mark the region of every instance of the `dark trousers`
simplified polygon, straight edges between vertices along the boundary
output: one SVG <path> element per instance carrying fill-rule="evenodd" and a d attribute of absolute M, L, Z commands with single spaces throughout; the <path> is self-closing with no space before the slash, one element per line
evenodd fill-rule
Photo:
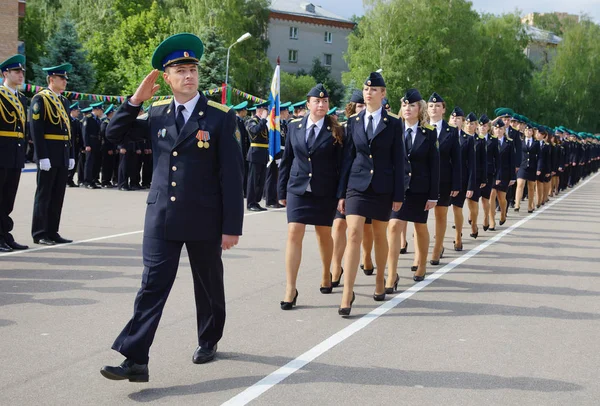
<path fill-rule="evenodd" d="M 142 177 L 141 181 L 143 186 L 150 186 L 152 180 L 153 166 L 153 159 L 152 154 L 143 154 L 142 157 L 143 157 L 142 162 L 143 160 L 142 173 Z"/>
<path fill-rule="evenodd" d="M 130 179 L 133 185 L 132 175 L 135 169 L 135 152 L 131 151 L 127 151 L 126 154 L 120 154 L 120 160 L 118 170 L 118 187 L 129 188 L 130 186 Z"/>
<path fill-rule="evenodd" d="M 112 348 L 138 364 L 148 364 L 149 352 L 167 299 L 176 277 L 181 253 L 184 241 L 168 241 L 147 237 L 143 238 L 143 257 L 144 267 L 141 287 L 135 299 L 133 316 L 114 342 Z M 197 318 L 198 345 L 211 348 L 221 339 L 225 322 L 225 299 L 223 281 L 223 266 L 221 257 L 222 251 L 219 242 L 195 241 L 197 242 L 185 242 L 191 266 L 193 279 Z"/>
<path fill-rule="evenodd" d="M 244 181 L 243 186 L 244 193 L 244 197 L 247 197 L 247 188 L 248 180 L 249 166 L 249 162 L 245 161 L 244 162 L 244 172 L 243 177 Z"/>
<path fill-rule="evenodd" d="M 92 150 L 86 153 L 84 180 L 84 183 L 88 184 L 93 183 L 98 181 L 99 177 L 99 172 L 102 158 L 102 154 L 100 148 L 92 146 Z"/>
<path fill-rule="evenodd" d="M 78 175 L 77 182 L 79 184 L 83 184 L 85 179 L 85 173 L 86 153 L 84 152 L 78 152 L 79 159 L 78 160 L 76 168 L 77 168 L 77 177 Z"/>
<path fill-rule="evenodd" d="M 512 206 L 510 207 L 514 206 L 515 201 L 516 189 L 516 183 L 513 185 L 508 187 L 507 192 L 507 196 L 506 196 L 508 204 Z"/>
<path fill-rule="evenodd" d="M 266 169 L 266 173 L 265 186 L 264 192 L 267 205 L 276 205 L 278 202 L 277 192 L 278 174 L 278 166 L 274 160 Z"/>
<path fill-rule="evenodd" d="M 115 161 L 114 150 L 110 150 L 113 154 L 108 154 L 109 150 L 104 150 L 106 151 L 102 151 L 102 164 L 101 174 L 102 184 L 106 185 L 110 184 L 113 177 L 113 173 L 115 168 Z"/>
<path fill-rule="evenodd" d="M 34 206 L 32 224 L 32 235 L 34 239 L 47 238 L 55 238 L 58 234 L 65 192 L 68 176 L 68 171 L 67 167 L 53 167 L 48 171 L 41 171 L 38 166 L 37 177 L 37 186 L 34 201 Z"/>
<path fill-rule="evenodd" d="M 140 185 L 141 179 L 141 173 L 143 161 L 143 156 L 142 154 L 138 154 L 134 152 L 133 160 L 134 164 L 134 169 L 131 178 L 132 183 L 137 187 L 141 186 Z"/>
<path fill-rule="evenodd" d="M 13 210 L 18 187 L 21 175 L 21 168 L 0 168 L 0 242 L 10 242 L 15 241 L 10 234 L 13 228 L 14 223 L 10 216 Z"/>
<path fill-rule="evenodd" d="M 265 182 L 266 172 L 267 169 L 265 164 L 250 162 L 249 165 L 248 181 L 247 192 L 247 206 L 259 203 L 262 199 Z"/>
<path fill-rule="evenodd" d="M 74 169 L 68 171 L 68 183 L 73 183 L 74 176 L 77 171 L 78 173 L 78 165 L 80 157 L 78 145 L 77 147 L 76 145 L 75 150 L 76 152 L 74 156 L 75 164 Z"/>

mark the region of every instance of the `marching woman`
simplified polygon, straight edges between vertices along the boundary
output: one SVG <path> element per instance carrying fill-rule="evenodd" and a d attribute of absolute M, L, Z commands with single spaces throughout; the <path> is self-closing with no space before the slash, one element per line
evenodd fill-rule
<path fill-rule="evenodd" d="M 341 305 L 337 312 L 342 316 L 349 316 L 355 296 L 353 290 L 359 263 L 360 248 L 366 219 L 371 217 L 374 239 L 375 262 L 377 266 L 375 291 L 373 297 L 377 301 L 384 300 L 386 291 L 384 275 L 388 248 L 386 235 L 390 212 L 399 210 L 404 200 L 404 145 L 402 141 L 403 127 L 401 120 L 383 110 L 382 101 L 386 94 L 385 83 L 381 74 L 373 71 L 363 85 L 363 93 L 366 109 L 357 115 L 350 117 L 348 121 L 342 174 L 338 191 L 339 200 L 338 209 L 341 214 L 345 214 L 348 228 L 348 239 L 344 257 L 344 288 Z"/>
<path fill-rule="evenodd" d="M 525 185 L 527 185 L 528 213 L 532 213 L 534 210 L 535 190 L 537 177 L 536 172 L 538 169 L 538 157 L 540 150 L 540 144 L 534 140 L 534 129 L 533 125 L 528 123 L 524 132 L 525 138 L 522 145 L 522 153 L 521 162 L 517 176 L 517 187 L 514 212 L 520 211 L 520 204 L 524 194 Z"/>
<path fill-rule="evenodd" d="M 346 235 L 347 227 L 345 215 L 336 210 L 336 214 L 333 224 L 332 234 L 334 246 L 332 265 L 332 287 L 339 286 L 343 272 L 342 261 L 343 256 L 346 246 Z M 362 245 L 362 254 L 361 267 L 366 275 L 372 275 L 374 268 L 371 253 L 373 246 L 373 233 L 370 219 L 367 219 L 365 224 Z M 353 92 L 350 100 L 345 109 L 345 114 L 347 118 L 359 113 L 366 108 L 364 102 L 363 95 L 361 90 L 357 90 Z M 344 123 L 345 128 L 348 122 Z"/>
<path fill-rule="evenodd" d="M 481 192 L 487 183 L 487 142 L 484 135 L 477 134 L 476 129 L 478 124 L 476 116 L 472 112 L 466 117 L 465 131 L 474 139 L 475 157 L 475 163 L 476 167 L 475 172 L 475 188 L 471 197 L 468 197 L 469 217 L 469 223 L 471 226 L 471 237 L 477 239 L 479 230 L 477 224 L 478 220 L 479 207 L 478 203 L 481 196 Z"/>
<path fill-rule="evenodd" d="M 550 142 L 549 132 L 550 133 L 548 128 L 542 125 L 540 130 L 542 134 L 542 138 L 543 142 L 541 150 L 541 154 L 545 155 L 544 177 L 542 182 L 543 184 L 542 205 L 549 201 L 549 195 L 551 186 L 552 172 L 552 146 Z"/>
<path fill-rule="evenodd" d="M 479 137 L 484 136 L 486 143 L 487 165 L 487 178 L 485 182 L 487 184 L 481 190 L 482 203 L 484 216 L 483 223 L 483 228 L 485 232 L 489 229 L 489 219 L 490 205 L 495 208 L 495 201 L 490 202 L 492 188 L 495 183 L 497 169 L 499 156 L 498 142 L 497 138 L 489 134 L 491 124 L 487 115 L 483 114 L 479 120 L 478 130 Z"/>
<path fill-rule="evenodd" d="M 549 181 L 551 173 L 550 163 L 551 157 L 551 153 L 549 145 L 546 142 L 547 134 L 544 126 L 540 125 L 537 129 L 536 137 L 540 146 L 540 150 L 538 158 L 538 169 L 536 173 L 537 177 L 536 187 L 537 191 L 537 208 L 546 203 L 545 184 Z"/>
<path fill-rule="evenodd" d="M 404 203 L 398 212 L 392 212 L 389 229 L 388 282 L 391 278 L 394 289 L 398 283 L 397 268 L 398 257 L 401 247 L 400 235 L 402 231 L 406 232 L 407 222 L 413 222 L 416 240 L 414 261 L 411 270 L 415 272 L 413 280 L 417 282 L 424 280 L 426 272 L 426 263 L 430 239 L 427 224 L 428 212 L 437 205 L 439 194 L 440 163 L 436 130 L 427 124 L 427 106 L 417 89 L 409 89 L 402 99 L 401 112 L 405 127 L 405 146 L 407 162 L 405 168 L 407 189 Z"/>
<path fill-rule="evenodd" d="M 457 129 L 459 143 L 460 147 L 461 164 L 461 188 L 459 194 L 451 199 L 452 204 L 456 230 L 454 244 L 454 251 L 462 251 L 463 247 L 462 238 L 463 222 L 464 224 L 463 208 L 465 199 L 473 196 L 475 190 L 479 190 L 479 184 L 476 183 L 476 160 L 474 138 L 463 130 L 464 112 L 460 107 L 455 107 L 448 122 Z"/>
<path fill-rule="evenodd" d="M 343 147 L 343 128 L 327 114 L 329 107 L 328 91 L 319 83 L 307 95 L 307 104 L 311 115 L 291 121 L 288 126 L 285 149 L 280 166 L 279 183 L 279 203 L 287 207 L 288 229 L 288 237 L 286 247 L 286 273 L 287 281 L 285 297 L 280 304 L 282 310 L 290 310 L 296 305 L 298 294 L 296 284 L 302 253 L 302 246 L 306 225 L 314 225 L 323 267 L 320 292 L 331 293 L 332 289 L 330 268 L 333 250 L 333 241 L 331 235 L 331 228 L 335 214 L 337 203 L 336 195 L 341 167 Z"/>
<path fill-rule="evenodd" d="M 505 224 L 507 213 L 507 194 L 508 188 L 516 182 L 516 158 L 515 160 L 516 151 L 513 140 L 505 136 L 505 125 L 502 119 L 498 119 L 493 126 L 493 136 L 496 137 L 499 145 L 499 152 L 497 164 L 497 171 L 490 198 L 491 203 L 489 208 L 490 224 L 489 230 L 495 231 L 495 214 L 496 210 L 495 203 L 497 197 L 500 207 L 500 225 Z"/>
<path fill-rule="evenodd" d="M 427 108 L 429 119 L 429 123 L 433 128 L 438 141 L 439 157 L 439 172 L 440 176 L 439 189 L 439 197 L 436 205 L 434 209 L 435 219 L 435 242 L 430 263 L 432 265 L 439 265 L 444 252 L 443 242 L 446 233 L 448 208 L 450 206 L 452 198 L 458 195 L 461 189 L 461 154 L 457 128 L 450 127 L 443 117 L 446 111 L 446 106 L 445 102 L 441 96 L 434 92 L 430 97 L 428 101 Z"/>
<path fill-rule="evenodd" d="M 550 197 L 557 196 L 559 191 L 559 178 L 562 171 L 563 161 L 563 157 L 562 146 L 560 141 L 560 137 L 551 133 L 550 137 L 552 148 L 552 176 L 550 190 Z"/>

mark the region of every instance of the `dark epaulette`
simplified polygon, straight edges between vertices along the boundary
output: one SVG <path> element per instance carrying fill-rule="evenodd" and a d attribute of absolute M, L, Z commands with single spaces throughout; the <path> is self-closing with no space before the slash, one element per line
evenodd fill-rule
<path fill-rule="evenodd" d="M 229 112 L 230 108 L 228 106 L 209 100 L 207 105 L 222 111 L 226 113 Z"/>

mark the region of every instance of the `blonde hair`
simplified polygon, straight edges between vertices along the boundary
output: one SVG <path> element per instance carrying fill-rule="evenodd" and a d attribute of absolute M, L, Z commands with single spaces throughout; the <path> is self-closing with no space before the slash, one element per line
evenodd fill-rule
<path fill-rule="evenodd" d="M 415 103 L 418 105 L 419 109 L 418 119 L 419 123 L 428 123 L 429 121 L 429 116 L 427 112 L 427 103 L 423 100 L 421 100 Z M 401 107 L 398 113 L 398 117 L 402 117 L 403 122 L 405 120 L 402 116 L 402 107 Z M 402 98 L 401 100 L 401 106 L 404 104 L 403 103 Z"/>

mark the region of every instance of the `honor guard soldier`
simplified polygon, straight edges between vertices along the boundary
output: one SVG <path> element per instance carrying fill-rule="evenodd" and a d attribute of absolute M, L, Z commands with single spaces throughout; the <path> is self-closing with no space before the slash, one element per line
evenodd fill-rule
<path fill-rule="evenodd" d="M 92 112 L 84 117 L 82 127 L 82 132 L 84 140 L 86 153 L 86 160 L 84 178 L 84 182 L 87 189 L 99 189 L 98 180 L 102 157 L 102 141 L 100 137 L 101 117 L 103 115 L 102 102 L 90 105 Z"/>
<path fill-rule="evenodd" d="M 79 118 L 81 112 L 78 101 L 70 105 L 71 130 L 72 140 L 74 148 L 75 166 L 73 169 L 69 170 L 67 186 L 70 187 L 74 187 L 78 186 L 74 183 L 74 174 L 78 171 L 80 158 L 80 152 L 83 144 L 80 119 Z M 82 183 L 81 182 L 82 177 L 78 177 L 78 182 Z"/>
<path fill-rule="evenodd" d="M 104 112 L 105 117 L 101 121 L 100 130 L 99 135 L 102 143 L 101 152 L 102 159 L 101 170 L 101 187 L 106 188 L 114 187 L 111 181 L 113 177 L 113 173 L 115 170 L 115 152 L 118 147 L 105 138 L 106 129 L 110 120 L 114 113 L 114 106 L 112 103 Z"/>
<path fill-rule="evenodd" d="M 126 360 L 118 367 L 106 366 L 100 371 L 107 379 L 145 382 L 149 380 L 148 369 L 149 351 L 165 304 L 177 273 L 181 251 L 185 243 L 190 262 L 193 278 L 197 317 L 198 346 L 192 358 L 193 363 L 201 364 L 214 359 L 225 322 L 225 305 L 222 252 L 236 245 L 241 234 L 244 213 L 242 178 L 243 159 L 240 145 L 236 137 L 235 113 L 227 107 L 209 100 L 198 91 L 198 63 L 203 53 L 204 46 L 200 39 L 192 34 L 183 33 L 169 37 L 158 46 L 152 57 L 152 65 L 155 69 L 143 80 L 133 96 L 120 107 L 108 126 L 107 139 L 115 144 L 146 139 L 151 141 L 154 158 L 153 182 L 148 194 L 143 243 L 144 270 L 141 287 L 135 300 L 133 316 L 111 347 L 125 356 Z M 153 103 L 145 119 L 137 119 L 142 103 L 151 99 L 159 87 L 156 83 L 160 71 L 164 71 L 163 78 L 173 93 L 173 98 Z"/>
<path fill-rule="evenodd" d="M 266 176 L 267 166 L 269 156 L 268 151 L 269 142 L 268 137 L 267 117 L 268 113 L 268 102 L 264 102 L 256 105 L 256 110 L 257 114 L 249 120 L 246 126 L 247 128 L 250 141 L 250 147 L 246 158 L 249 163 L 248 181 L 247 190 L 247 209 L 251 211 L 262 211 L 267 210 L 258 204 L 262 200 Z"/>
<path fill-rule="evenodd" d="M 0 89 L 0 108 L 2 112 L 0 116 L 0 252 L 9 252 L 14 249 L 22 250 L 29 247 L 16 243 L 11 233 L 14 223 L 10 216 L 13 209 L 22 170 L 24 166 L 26 146 L 25 137 L 27 121 L 26 112 L 26 97 L 16 89 L 24 83 L 25 57 L 21 55 L 15 55 L 0 63 L 0 70 L 4 82 Z"/>
<path fill-rule="evenodd" d="M 248 101 L 243 102 L 238 104 L 232 107 L 236 114 L 236 121 L 238 130 L 240 134 L 240 141 L 242 149 L 242 153 L 245 158 L 248 153 L 250 147 L 250 143 L 245 125 L 245 120 L 247 116 L 248 112 Z M 245 160 L 244 165 L 244 196 L 246 196 L 247 185 L 248 171 L 248 162 L 249 161 Z"/>
<path fill-rule="evenodd" d="M 54 67 L 42 68 L 47 74 L 48 88 L 44 89 L 33 97 L 31 103 L 31 132 L 34 143 L 38 166 L 37 177 L 37 186 L 35 195 L 32 225 L 32 236 L 35 244 L 52 245 L 58 243 L 69 243 L 73 241 L 62 237 L 58 234 L 69 169 L 73 169 L 75 165 L 73 145 L 71 131 L 71 119 L 69 115 L 69 101 L 61 94 L 66 88 L 68 78 L 66 74 L 72 70 L 72 65 L 68 63 Z"/>

